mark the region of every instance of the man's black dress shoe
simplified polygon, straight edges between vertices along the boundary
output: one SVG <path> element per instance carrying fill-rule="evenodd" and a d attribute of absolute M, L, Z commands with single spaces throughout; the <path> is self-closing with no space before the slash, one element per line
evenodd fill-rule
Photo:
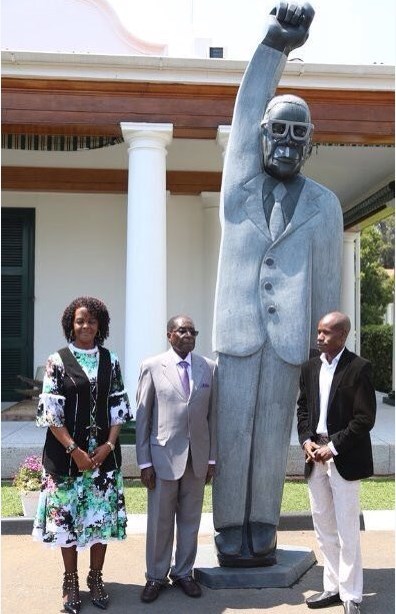
<path fill-rule="evenodd" d="M 346 601 L 343 603 L 344 609 L 344 613 L 347 614 L 360 614 L 360 608 L 359 604 L 355 602 L 350 600 L 351 601 Z"/>
<path fill-rule="evenodd" d="M 323 608 L 333 604 L 337 604 L 341 603 L 340 597 L 338 592 L 336 593 L 328 591 L 323 591 L 325 592 L 317 593 L 306 599 L 306 603 L 308 608 L 315 609 Z"/>
<path fill-rule="evenodd" d="M 249 524 L 252 547 L 254 555 L 261 556 L 274 552 L 276 548 L 277 542 L 276 526 L 265 523 L 253 522 Z"/>
<path fill-rule="evenodd" d="M 179 586 L 184 592 L 187 596 L 196 598 L 201 596 L 202 592 L 200 586 L 191 576 L 187 576 L 173 581 L 173 585 Z"/>
<path fill-rule="evenodd" d="M 167 587 L 166 585 L 160 582 L 154 581 L 147 581 L 146 585 L 141 593 L 141 601 L 148 603 L 152 602 L 158 598 L 160 591 Z"/>
<path fill-rule="evenodd" d="M 236 526 L 232 527 L 221 528 L 215 536 L 215 544 L 218 551 L 221 555 L 232 556 L 237 556 L 240 554 L 242 546 L 242 527 Z"/>

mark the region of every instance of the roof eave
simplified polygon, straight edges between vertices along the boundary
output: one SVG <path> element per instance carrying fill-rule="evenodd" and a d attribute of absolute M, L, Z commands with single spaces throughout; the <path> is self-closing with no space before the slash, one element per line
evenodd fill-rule
<path fill-rule="evenodd" d="M 57 53 L 2 50 L 2 77 L 27 78 L 45 78 L 123 81 L 171 82 L 222 85 L 239 85 L 248 62 L 223 59 L 176 58 L 156 56 L 104 55 L 81 53 Z M 315 64 L 298 61 L 288 61 L 280 83 L 280 87 L 395 91 L 395 66 L 381 64 L 365 65 Z"/>

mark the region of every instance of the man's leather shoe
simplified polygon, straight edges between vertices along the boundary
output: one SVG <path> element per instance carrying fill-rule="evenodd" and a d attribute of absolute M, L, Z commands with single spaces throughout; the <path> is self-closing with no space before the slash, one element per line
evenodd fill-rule
<path fill-rule="evenodd" d="M 201 596 L 202 592 L 200 587 L 196 581 L 190 576 L 180 578 L 173 581 L 173 585 L 179 586 L 184 592 L 187 596 L 196 598 Z"/>
<path fill-rule="evenodd" d="M 338 592 L 336 593 L 328 591 L 323 592 L 314 594 L 306 599 L 306 603 L 308 608 L 315 609 L 323 608 L 336 603 L 341 603 L 340 597 Z"/>
<path fill-rule="evenodd" d="M 265 523 L 253 522 L 249 524 L 253 553 L 258 556 L 262 556 L 275 551 L 277 542 L 276 526 Z"/>
<path fill-rule="evenodd" d="M 160 582 L 154 581 L 147 581 L 146 585 L 141 593 L 141 601 L 148 603 L 152 602 L 158 598 L 160 591 L 164 589 L 166 585 Z"/>
<path fill-rule="evenodd" d="M 217 549 L 220 554 L 228 556 L 237 556 L 240 554 L 242 546 L 242 526 L 236 526 L 234 527 L 228 527 L 219 529 L 217 534 L 215 536 L 215 544 Z"/>
<path fill-rule="evenodd" d="M 353 601 L 349 600 L 350 601 L 346 601 L 343 603 L 344 609 L 345 614 L 360 614 L 360 608 L 359 604 Z"/>

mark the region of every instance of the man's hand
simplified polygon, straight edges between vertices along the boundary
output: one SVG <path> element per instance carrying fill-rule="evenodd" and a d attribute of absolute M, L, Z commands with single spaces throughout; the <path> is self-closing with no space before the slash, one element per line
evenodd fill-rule
<path fill-rule="evenodd" d="M 283 52 L 287 55 L 293 50 L 303 45 L 307 39 L 309 34 L 309 29 L 313 19 L 315 12 L 312 6 L 307 2 L 303 6 L 291 3 L 281 2 L 270 12 L 268 28 L 267 34 L 262 42 L 268 46 Z"/>
<path fill-rule="evenodd" d="M 217 467 L 213 464 L 209 464 L 205 481 L 206 484 L 209 484 L 214 476 L 215 474 L 215 467 Z"/>
<path fill-rule="evenodd" d="M 141 470 L 141 481 L 144 486 L 150 490 L 154 489 L 155 487 L 156 480 L 156 476 L 154 468 L 151 466 Z"/>
<path fill-rule="evenodd" d="M 319 445 L 314 442 L 310 441 L 307 441 L 304 445 L 304 449 L 306 457 L 306 462 L 308 463 L 314 461 L 316 461 L 316 452 L 319 448 Z"/>
<path fill-rule="evenodd" d="M 315 461 L 324 463 L 329 460 L 333 457 L 333 454 L 328 445 L 323 445 L 325 446 L 320 446 L 318 450 L 315 453 Z"/>

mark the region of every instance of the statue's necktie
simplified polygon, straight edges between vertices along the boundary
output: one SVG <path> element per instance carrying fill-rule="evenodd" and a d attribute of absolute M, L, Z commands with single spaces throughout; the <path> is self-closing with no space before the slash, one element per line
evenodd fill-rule
<path fill-rule="evenodd" d="M 269 228 L 272 240 L 275 241 L 280 235 L 283 231 L 285 227 L 284 218 L 281 203 L 287 191 L 285 187 L 282 183 L 279 183 L 274 189 L 272 193 L 275 201 L 272 210 L 269 223 Z"/>
<path fill-rule="evenodd" d="M 190 393 L 190 384 L 188 370 L 189 363 L 186 361 L 180 361 L 178 364 L 182 367 L 181 378 L 183 389 L 187 397 L 189 397 Z"/>

